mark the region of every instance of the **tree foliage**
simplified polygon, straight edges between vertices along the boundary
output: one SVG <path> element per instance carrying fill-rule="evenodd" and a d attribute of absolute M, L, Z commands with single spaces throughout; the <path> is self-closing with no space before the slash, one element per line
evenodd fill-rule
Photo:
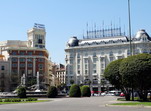
<path fill-rule="evenodd" d="M 86 97 L 90 97 L 91 95 L 90 87 L 85 85 L 81 87 L 81 96 Z"/>
<path fill-rule="evenodd" d="M 55 98 L 58 94 L 57 88 L 54 86 L 50 86 L 48 89 L 47 94 L 48 98 Z"/>
<path fill-rule="evenodd" d="M 110 63 L 106 68 L 104 73 L 104 77 L 112 84 L 117 88 L 124 89 L 126 94 L 126 98 L 128 99 L 129 98 L 130 100 L 130 92 L 132 92 L 131 90 L 133 89 L 139 93 L 141 99 L 146 100 L 147 98 L 147 94 L 150 89 L 151 83 L 151 55 L 149 54 L 137 54 L 139 55 L 130 56 L 127 58 L 121 60 L 117 60 Z"/>
<path fill-rule="evenodd" d="M 17 96 L 20 98 L 26 98 L 26 88 L 21 86 L 17 89 Z"/>
<path fill-rule="evenodd" d="M 119 69 L 120 73 L 122 76 L 122 80 L 125 87 L 129 87 L 132 88 L 132 87 L 136 90 L 138 90 L 143 99 L 147 98 L 146 92 L 147 94 L 147 90 L 149 90 L 151 85 L 151 56 L 150 54 L 140 54 L 138 55 L 131 56 L 123 60 L 121 64 Z"/>
<path fill-rule="evenodd" d="M 120 89 L 122 84 L 121 78 L 122 78 L 119 72 L 119 68 L 121 63 L 123 59 L 118 59 L 120 60 L 116 60 L 110 63 L 106 68 L 104 74 L 105 80 L 106 78 L 109 82 L 110 80 L 110 83 L 116 87 L 118 89 Z"/>
<path fill-rule="evenodd" d="M 70 87 L 69 96 L 72 97 L 81 97 L 81 91 L 78 85 L 74 84 Z"/>

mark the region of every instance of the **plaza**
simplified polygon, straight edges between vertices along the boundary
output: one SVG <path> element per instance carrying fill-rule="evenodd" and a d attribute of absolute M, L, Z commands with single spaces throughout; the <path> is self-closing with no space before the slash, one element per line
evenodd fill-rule
<path fill-rule="evenodd" d="M 141 107 L 135 106 L 136 107 L 116 106 L 109 106 L 105 104 L 111 104 L 117 102 L 117 97 L 113 96 L 99 96 L 101 97 L 79 98 L 59 98 L 49 99 L 47 97 L 47 99 L 52 101 L 47 102 L 35 103 L 17 104 L 10 104 L 0 105 L 0 111 L 150 111 L 150 108 Z M 44 99 L 46 99 L 45 97 Z"/>

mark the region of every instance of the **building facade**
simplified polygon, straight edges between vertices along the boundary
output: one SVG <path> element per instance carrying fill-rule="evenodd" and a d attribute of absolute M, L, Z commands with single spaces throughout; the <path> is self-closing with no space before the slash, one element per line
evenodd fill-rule
<path fill-rule="evenodd" d="M 62 64 L 53 64 L 53 69 L 52 67 L 53 71 L 52 69 L 54 80 L 54 86 L 57 86 L 64 85 L 66 81 L 65 82 L 66 77 L 65 70 L 65 66 Z"/>
<path fill-rule="evenodd" d="M 108 64 L 112 61 L 130 56 L 130 43 L 128 37 L 124 35 L 126 34 L 122 33 L 121 33 L 120 27 L 115 29 L 101 30 L 95 31 L 91 31 L 87 32 L 87 36 L 82 39 L 77 39 L 77 37 L 71 37 L 67 43 L 66 50 L 65 48 L 66 55 L 66 59 L 65 57 L 66 63 L 66 84 L 67 86 L 71 86 L 71 80 L 75 82 L 73 83 L 80 84 L 86 84 L 91 86 L 91 90 L 97 91 L 101 91 L 102 84 L 103 86 L 102 80 L 104 80 L 103 75 L 105 69 Z M 132 52 L 133 54 L 146 53 L 151 53 L 151 38 L 147 33 L 145 30 L 139 30 L 136 34 L 132 39 Z M 105 84 L 108 85 L 110 84 Z"/>
<path fill-rule="evenodd" d="M 0 43 L 1 54 L 5 56 L 7 62 L 8 60 L 10 67 L 9 66 L 10 75 L 10 90 L 14 90 L 19 84 L 20 86 L 21 77 L 22 77 L 24 73 L 26 77 L 26 85 L 28 86 L 32 85 L 31 81 L 36 81 L 37 72 L 39 72 L 40 76 L 40 84 L 41 84 L 45 87 L 46 84 L 48 84 L 48 61 L 49 54 L 46 48 L 45 47 L 45 43 L 46 33 L 44 25 L 39 24 L 35 24 L 33 28 L 27 32 L 28 38 L 28 40 L 26 41 L 14 40 L 8 40 Z"/>
<path fill-rule="evenodd" d="M 4 56 L 2 55 L 0 55 L 0 92 L 9 91 L 10 86 L 9 82 L 10 84 L 10 75 L 9 66 L 9 62 L 7 61 L 6 60 Z"/>

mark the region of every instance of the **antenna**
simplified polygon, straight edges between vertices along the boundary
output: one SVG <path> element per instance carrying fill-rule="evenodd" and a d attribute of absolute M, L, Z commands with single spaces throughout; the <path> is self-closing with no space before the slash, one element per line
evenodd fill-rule
<path fill-rule="evenodd" d="M 95 35 L 95 39 L 96 37 L 96 22 L 94 25 Z"/>
<path fill-rule="evenodd" d="M 87 40 L 89 38 L 88 35 L 88 22 L 86 26 L 87 26 Z"/>

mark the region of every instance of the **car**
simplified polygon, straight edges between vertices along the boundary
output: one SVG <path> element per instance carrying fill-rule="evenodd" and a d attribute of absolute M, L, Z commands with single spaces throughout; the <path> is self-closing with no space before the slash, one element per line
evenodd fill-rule
<path fill-rule="evenodd" d="M 120 94 L 121 97 L 124 97 L 125 95 L 122 91 Z"/>

